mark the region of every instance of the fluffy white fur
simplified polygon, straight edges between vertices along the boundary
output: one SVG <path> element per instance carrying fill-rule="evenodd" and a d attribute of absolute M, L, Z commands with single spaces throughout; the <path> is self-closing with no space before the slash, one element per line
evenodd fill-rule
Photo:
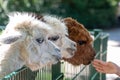
<path fill-rule="evenodd" d="M 76 43 L 70 39 L 68 37 L 68 32 L 67 27 L 64 22 L 61 22 L 63 21 L 59 18 L 54 16 L 47 15 L 44 15 L 43 17 L 43 21 L 47 24 L 49 24 L 54 31 L 54 33 L 60 37 L 57 41 L 54 41 L 55 44 L 61 48 L 61 51 L 62 57 L 69 58 L 71 58 L 74 54 L 76 50 Z"/>
<path fill-rule="evenodd" d="M 25 13 L 15 13 L 11 15 L 9 15 L 9 21 L 8 25 L 7 25 L 5 30 L 0 37 L 0 78 L 20 68 L 24 65 L 25 65 L 31 69 L 33 71 L 41 68 L 48 64 L 53 64 L 57 62 L 61 57 L 61 55 L 59 47 L 54 44 L 49 38 L 54 37 L 55 32 L 54 34 L 53 28 L 52 30 L 51 27 L 43 22 L 38 20 L 32 15 Z"/>

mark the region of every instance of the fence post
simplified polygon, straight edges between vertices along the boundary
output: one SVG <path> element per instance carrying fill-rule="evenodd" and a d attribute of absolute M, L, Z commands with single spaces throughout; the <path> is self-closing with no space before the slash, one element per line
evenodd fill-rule
<path fill-rule="evenodd" d="M 106 34 L 103 33 L 101 39 L 101 53 L 100 58 L 102 61 L 106 61 L 107 52 L 107 48 L 108 36 L 110 35 Z M 106 74 L 100 73 L 100 76 L 101 80 L 106 80 Z"/>
<path fill-rule="evenodd" d="M 96 53 L 96 57 L 95 58 L 105 61 L 106 61 L 107 45 L 108 39 L 108 34 L 103 33 L 102 30 L 98 29 L 94 29 L 94 38 L 95 36 L 94 46 Z M 88 79 L 93 80 L 105 80 L 106 78 L 105 74 L 100 73 L 95 70 L 91 65 L 90 67 L 90 78 Z"/>
<path fill-rule="evenodd" d="M 61 62 L 58 62 L 58 63 L 52 66 L 52 80 L 63 80 L 64 75 L 63 74 L 62 72 L 61 74 Z"/>
<path fill-rule="evenodd" d="M 95 58 L 99 59 L 100 55 L 100 46 L 101 44 L 100 35 L 102 31 L 99 29 L 95 29 L 93 30 L 94 34 L 94 43 L 93 44 L 96 54 Z M 99 80 L 99 75 L 94 68 L 94 66 L 93 68 L 91 64 L 90 66 L 90 73 L 89 77 L 91 77 L 88 79 L 92 80 Z M 98 79 L 96 79 L 96 78 L 97 78 Z"/>

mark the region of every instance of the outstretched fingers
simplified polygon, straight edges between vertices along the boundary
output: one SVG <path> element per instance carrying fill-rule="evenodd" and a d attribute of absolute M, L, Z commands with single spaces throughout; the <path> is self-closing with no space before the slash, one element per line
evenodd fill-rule
<path fill-rule="evenodd" d="M 92 63 L 93 67 L 95 67 L 95 69 L 99 72 L 103 73 L 107 73 L 108 71 L 107 72 L 108 68 L 107 70 L 108 64 L 107 63 L 100 60 L 95 59 Z"/>

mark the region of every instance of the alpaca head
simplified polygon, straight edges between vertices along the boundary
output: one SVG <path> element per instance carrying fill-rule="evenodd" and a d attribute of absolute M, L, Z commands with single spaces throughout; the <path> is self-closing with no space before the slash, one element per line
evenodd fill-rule
<path fill-rule="evenodd" d="M 65 58 L 63 59 L 74 65 L 78 65 L 82 64 L 87 65 L 94 59 L 95 54 L 95 50 L 93 48 L 91 43 L 93 42 L 92 38 L 90 34 L 87 30 L 83 25 L 79 23 L 75 20 L 71 18 L 64 18 L 64 23 L 65 21 L 67 28 L 68 26 L 69 38 L 71 39 L 77 43 L 77 51 L 76 51 L 74 56 L 73 57 L 69 59 Z"/>
<path fill-rule="evenodd" d="M 71 58 L 74 54 L 76 50 L 76 43 L 70 39 L 68 37 L 68 31 L 66 25 L 63 23 L 65 22 L 63 22 L 58 18 L 54 16 L 46 15 L 45 15 L 41 17 L 41 21 L 42 21 L 47 24 L 51 26 L 51 28 L 55 31 L 53 32 L 57 35 L 59 35 L 55 38 L 50 38 L 51 42 L 52 41 L 58 46 L 60 47 L 61 51 L 62 57 L 69 58 Z M 55 39 L 57 38 L 59 37 L 59 39 L 57 40 Z"/>
<path fill-rule="evenodd" d="M 9 16 L 10 20 L 7 26 L 0 39 L 0 42 L 4 44 L 10 45 L 12 48 L 16 48 L 20 55 L 20 58 L 24 61 L 26 66 L 28 66 L 31 70 L 35 70 L 38 69 L 43 66 L 49 64 L 55 64 L 60 58 L 61 60 L 61 55 L 59 47 L 57 46 L 50 40 L 48 39 L 56 37 L 53 30 L 48 25 L 44 23 L 39 20 L 36 19 L 33 15 L 26 13 L 21 13 L 17 12 L 19 13 L 13 13 L 13 14 Z M 10 50 L 14 50 L 16 49 L 12 49 Z"/>

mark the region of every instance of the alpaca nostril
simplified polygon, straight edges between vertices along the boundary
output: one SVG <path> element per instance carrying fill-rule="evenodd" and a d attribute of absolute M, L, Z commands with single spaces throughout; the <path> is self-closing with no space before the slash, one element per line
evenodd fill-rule
<path fill-rule="evenodd" d="M 73 51 L 76 51 L 77 49 L 77 44 L 75 42 L 73 45 L 72 43 L 72 47 L 71 45 Z"/>
<path fill-rule="evenodd" d="M 77 44 L 76 43 L 72 43 L 71 46 L 75 48 L 77 47 Z"/>
<path fill-rule="evenodd" d="M 74 43 L 74 47 L 77 47 L 77 45 L 78 44 Z"/>

